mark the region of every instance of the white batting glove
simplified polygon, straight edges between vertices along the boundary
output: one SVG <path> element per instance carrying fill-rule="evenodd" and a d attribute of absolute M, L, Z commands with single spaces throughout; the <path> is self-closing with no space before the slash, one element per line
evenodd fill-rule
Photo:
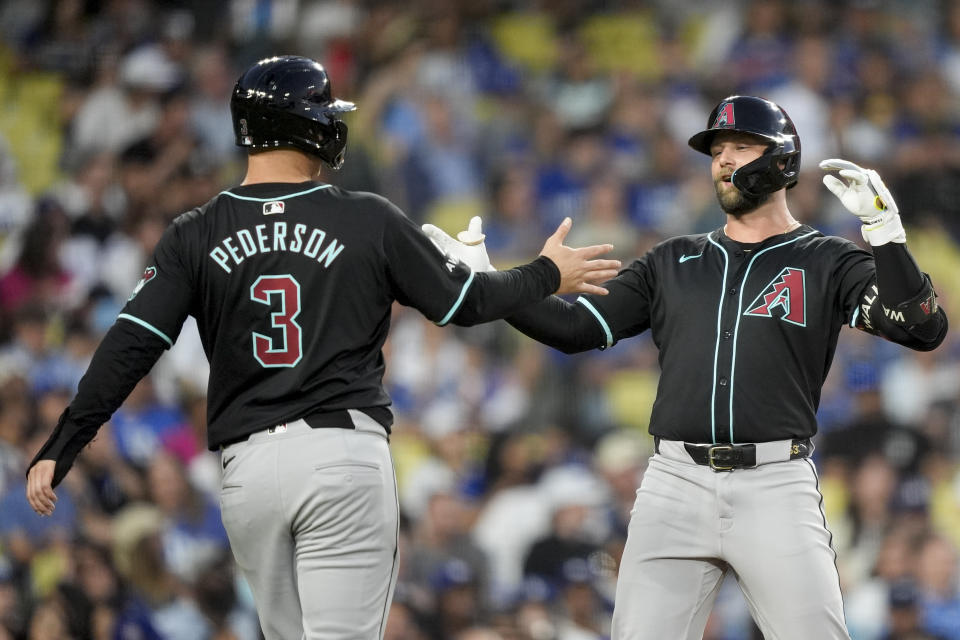
<path fill-rule="evenodd" d="M 438 248 L 441 252 L 464 263 L 476 272 L 497 271 L 490 262 L 484 242 L 485 236 L 482 232 L 482 220 L 478 215 L 471 219 L 467 229 L 458 233 L 456 240 L 434 225 L 430 224 L 425 224 L 421 227 L 423 231 Z"/>
<path fill-rule="evenodd" d="M 862 223 L 861 232 L 865 240 L 872 246 L 878 246 L 891 242 L 906 243 L 905 232 L 894 199 L 875 170 L 863 168 L 852 162 L 840 159 L 827 159 L 819 163 L 820 168 L 826 171 L 836 170 L 847 182 L 833 175 L 825 175 L 822 182 L 841 202 L 850 211 L 860 218 Z"/>

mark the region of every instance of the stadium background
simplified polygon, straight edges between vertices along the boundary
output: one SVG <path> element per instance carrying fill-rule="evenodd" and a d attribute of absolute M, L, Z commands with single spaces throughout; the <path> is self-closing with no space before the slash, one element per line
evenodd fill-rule
<path fill-rule="evenodd" d="M 235 573 L 217 508 L 218 458 L 203 448 L 206 363 L 191 325 L 88 449 L 63 485 L 54 518 L 40 519 L 25 504 L 23 471 L 74 390 L 93 350 L 134 286 L 161 231 L 173 217 L 242 179 L 243 158 L 234 146 L 227 100 L 238 71 L 266 54 L 291 53 L 315 57 L 328 65 L 336 95 L 355 101 L 345 169 L 326 178 L 335 185 L 384 193 L 414 218 L 455 232 L 474 214 L 484 215 L 490 255 L 500 268 L 529 260 L 562 216 L 574 217 L 570 244 L 614 241 L 618 258 L 634 258 L 665 236 L 713 229 L 721 224 L 705 159 L 684 144 L 717 100 L 731 93 L 755 93 L 777 101 L 793 116 L 802 139 L 804 172 L 789 201 L 800 221 L 859 241 L 858 224 L 821 186 L 817 161 L 840 156 L 879 170 L 898 200 L 914 255 L 931 274 L 952 320 L 960 319 L 960 3 L 934 1 L 501 1 L 199 0 L 7 0 L 0 5 L 0 638 L 254 640 L 259 636 L 249 592 Z M 502 323 L 466 330 L 436 327 L 398 306 L 387 354 L 387 380 L 398 418 L 392 442 L 402 497 L 401 577 L 386 636 L 392 640 L 584 640 L 607 637 L 616 569 L 634 494 L 652 445 L 644 430 L 657 381 L 656 352 L 645 336 L 608 351 L 567 357 L 523 338 Z M 821 403 L 817 458 L 845 594 L 848 624 L 855 640 L 881 638 L 892 623 L 950 640 L 960 638 L 960 345 L 952 334 L 936 353 L 913 353 L 846 329 Z M 726 581 L 707 630 L 710 640 L 758 638 L 734 582 Z"/>

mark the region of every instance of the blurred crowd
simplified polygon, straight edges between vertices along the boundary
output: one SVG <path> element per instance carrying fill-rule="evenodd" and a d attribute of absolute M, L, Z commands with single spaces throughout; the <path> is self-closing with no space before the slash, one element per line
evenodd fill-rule
<path fill-rule="evenodd" d="M 738 92 L 767 96 L 790 112 L 802 140 L 803 174 L 788 198 L 793 216 L 824 231 L 859 241 L 858 223 L 822 188 L 817 162 L 832 156 L 877 168 L 898 200 L 913 254 L 931 275 L 951 319 L 960 323 L 960 4 L 946 0 L 593 0 L 195 0 L 7 0 L 0 4 L 0 639 L 92 639 L 256 640 L 260 633 L 248 588 L 235 569 L 218 511 L 219 454 L 205 450 L 206 363 L 192 323 L 82 455 L 60 489 L 54 517 L 41 519 L 25 504 L 24 470 L 72 396 L 95 347 L 126 301 L 169 220 L 241 180 L 245 160 L 234 145 L 228 102 L 238 72 L 263 56 L 286 53 L 315 57 L 330 71 L 335 95 L 353 101 L 346 166 L 325 181 L 389 196 L 413 219 L 456 232 L 474 215 L 483 215 L 491 258 L 501 268 L 528 261 L 564 215 L 574 218 L 569 244 L 615 242 L 617 257 L 628 261 L 669 235 L 709 231 L 722 225 L 705 158 L 685 146 L 719 98 Z M 606 351 L 566 357 L 522 337 L 502 322 L 466 330 L 437 327 L 398 305 L 387 350 L 387 381 L 397 419 L 392 440 L 402 508 L 400 578 L 386 631 L 388 640 L 586 640 L 607 638 L 618 565 L 635 491 L 653 447 L 646 426 L 658 379 L 656 349 L 645 335 Z M 821 403 L 816 458 L 853 640 L 960 638 L 960 344 L 953 336 L 935 353 L 914 353 L 846 328 Z M 759 639 L 734 580 L 726 580 L 707 629 L 708 640 Z"/>

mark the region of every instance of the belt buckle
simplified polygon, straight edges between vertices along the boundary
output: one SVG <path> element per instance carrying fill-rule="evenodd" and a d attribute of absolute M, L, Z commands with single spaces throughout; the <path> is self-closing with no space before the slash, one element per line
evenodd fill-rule
<path fill-rule="evenodd" d="M 728 444 L 723 445 L 713 445 L 707 449 L 708 462 L 709 466 L 713 471 L 720 472 L 732 471 L 735 467 L 732 465 L 721 465 L 716 463 L 715 454 L 718 451 L 733 451 L 733 446 Z"/>

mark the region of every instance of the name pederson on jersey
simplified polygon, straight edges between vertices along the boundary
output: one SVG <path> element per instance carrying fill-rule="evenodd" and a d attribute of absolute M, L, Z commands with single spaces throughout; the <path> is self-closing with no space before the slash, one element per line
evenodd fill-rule
<path fill-rule="evenodd" d="M 708 234 L 678 237 L 663 242 L 622 271 L 618 277 L 604 285 L 611 292 L 606 296 L 585 296 L 577 300 L 592 313 L 602 330 L 605 347 L 648 329 L 658 349 L 661 374 L 650 423 L 650 433 L 665 439 L 704 443 L 755 442 L 808 437 L 816 434 L 816 411 L 842 326 L 863 324 L 860 308 L 863 292 L 875 280 L 874 256 L 846 239 L 827 236 L 805 225 L 789 233 L 775 236 L 746 250 L 719 230 Z"/>
<path fill-rule="evenodd" d="M 317 183 L 290 184 L 268 183 L 237 187 L 221 193 L 201 207 L 179 216 L 168 228 L 155 249 L 154 260 L 119 317 L 145 327 L 171 345 L 175 341 L 188 314 L 195 316 L 211 371 L 208 398 L 208 441 L 210 448 L 264 428 L 323 411 L 359 408 L 390 430 L 390 400 L 381 383 L 385 363 L 381 351 L 388 332 L 393 301 L 414 307 L 435 323 L 446 324 L 458 310 L 474 276 L 464 265 L 447 260 L 418 228 L 385 198 Z"/>

